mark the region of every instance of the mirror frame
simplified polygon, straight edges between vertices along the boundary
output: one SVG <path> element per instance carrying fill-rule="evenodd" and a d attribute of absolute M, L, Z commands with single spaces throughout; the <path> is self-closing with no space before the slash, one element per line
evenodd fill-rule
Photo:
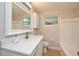
<path fill-rule="evenodd" d="M 32 18 L 33 9 L 30 9 L 30 10 L 21 3 L 23 2 L 5 2 L 5 8 L 4 6 L 5 11 L 4 9 L 5 15 L 5 36 L 7 36 L 11 35 L 24 33 L 28 32 L 32 32 L 33 30 L 32 26 L 31 29 L 21 30 L 12 30 L 12 3 L 14 3 L 15 4 L 28 14 L 30 15 L 30 21 Z M 31 26 L 31 21 L 30 24 Z"/>

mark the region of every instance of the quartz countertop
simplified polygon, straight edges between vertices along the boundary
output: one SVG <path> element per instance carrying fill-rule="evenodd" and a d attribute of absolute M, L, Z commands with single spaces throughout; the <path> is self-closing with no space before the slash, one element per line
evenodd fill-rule
<path fill-rule="evenodd" d="M 17 44 L 13 43 L 7 44 L 2 46 L 2 49 L 6 49 L 11 51 L 18 52 L 25 55 L 31 55 L 34 50 L 43 38 L 43 36 L 41 35 L 36 35 L 34 36 L 29 37 L 31 38 L 25 39 L 19 39 L 19 43 L 15 43 Z"/>

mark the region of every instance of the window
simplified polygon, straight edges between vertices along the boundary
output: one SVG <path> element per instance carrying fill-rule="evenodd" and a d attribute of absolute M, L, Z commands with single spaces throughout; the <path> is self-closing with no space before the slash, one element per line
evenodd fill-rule
<path fill-rule="evenodd" d="M 24 26 L 25 25 L 27 25 L 25 26 L 30 25 L 30 19 L 26 17 L 26 18 L 23 19 Z"/>
<path fill-rule="evenodd" d="M 57 25 L 58 23 L 58 16 L 44 16 L 44 24 L 47 25 Z"/>

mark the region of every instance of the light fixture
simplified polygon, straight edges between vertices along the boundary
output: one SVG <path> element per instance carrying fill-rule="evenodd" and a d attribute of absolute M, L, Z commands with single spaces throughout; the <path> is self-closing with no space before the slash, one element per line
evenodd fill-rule
<path fill-rule="evenodd" d="M 32 8 L 31 4 L 28 2 L 24 2 L 31 8 Z"/>

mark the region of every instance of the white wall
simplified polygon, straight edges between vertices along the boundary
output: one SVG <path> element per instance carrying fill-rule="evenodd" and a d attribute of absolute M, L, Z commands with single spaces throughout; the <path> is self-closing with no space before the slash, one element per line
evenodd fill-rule
<path fill-rule="evenodd" d="M 59 25 L 53 26 L 45 26 L 44 23 L 44 15 L 50 15 L 50 13 L 45 14 L 47 13 L 42 13 L 44 14 L 40 14 L 40 29 L 38 30 L 38 34 L 42 34 L 44 36 L 44 40 L 49 41 L 51 39 L 55 41 L 59 44 Z M 59 45 L 55 45 L 57 44 L 53 45 L 51 42 L 50 46 L 52 46 L 50 47 L 55 46 L 59 47 Z"/>
<path fill-rule="evenodd" d="M 40 17 L 40 26 L 39 33 L 45 35 L 45 39 L 49 39 L 47 40 L 52 39 L 52 36 L 57 42 L 59 38 L 59 26 L 58 25 L 56 26 L 45 26 L 44 23 L 44 15 L 46 14 L 42 14 Z"/>
<path fill-rule="evenodd" d="M 0 57 L 1 55 L 1 40 L 0 42 Z"/>
<path fill-rule="evenodd" d="M 46 15 L 50 15 L 55 16 L 55 15 L 59 17 L 59 23 L 62 19 L 63 18 L 70 18 L 75 17 L 74 12 L 70 10 L 66 11 L 68 10 L 64 11 L 66 10 L 62 11 L 64 10 L 61 11 L 61 10 L 58 11 L 54 11 L 43 13 L 40 14 L 40 29 L 38 30 L 38 34 L 40 34 L 44 35 L 45 38 L 43 39 L 47 40 L 54 39 L 54 41 L 58 42 L 54 44 L 50 44 L 52 47 L 55 46 L 59 48 L 59 45 L 56 44 L 60 44 L 60 24 L 59 24 L 55 26 L 44 26 L 44 16 Z"/>
<path fill-rule="evenodd" d="M 79 7 L 75 10 L 76 16 L 78 16 L 79 18 Z"/>
<path fill-rule="evenodd" d="M 61 45 L 63 49 L 66 53 L 68 55 L 77 55 L 77 51 L 79 51 L 79 8 L 75 9 L 75 17 L 73 18 L 65 19 L 61 19 L 64 21 L 61 21 L 61 29 L 60 33 Z"/>
<path fill-rule="evenodd" d="M 77 51 L 79 51 L 79 18 L 75 18 L 77 17 L 74 18 L 62 19 L 61 23 L 60 34 L 60 42 L 63 49 L 67 55 L 73 55 L 71 56 L 76 55 L 77 55 Z"/>
<path fill-rule="evenodd" d="M 3 11 L 4 7 L 3 9 L 4 5 L 4 3 L 0 3 L 0 40 L 3 38 L 4 34 L 4 11 L 3 13 L 4 9 Z"/>
<path fill-rule="evenodd" d="M 0 56 L 1 54 L 1 40 L 3 39 L 4 33 L 4 19 L 3 21 L 4 17 L 3 19 L 4 12 L 2 11 L 4 11 L 2 7 L 5 7 L 4 6 L 3 3 L 0 3 Z M 3 5 L 3 6 L 2 6 L 2 5 Z"/>

